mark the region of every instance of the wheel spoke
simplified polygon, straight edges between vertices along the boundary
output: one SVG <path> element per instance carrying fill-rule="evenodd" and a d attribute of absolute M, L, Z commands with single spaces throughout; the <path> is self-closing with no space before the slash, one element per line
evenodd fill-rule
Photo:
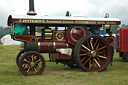
<path fill-rule="evenodd" d="M 30 71 L 31 67 L 29 67 L 27 71 L 27 73 Z"/>
<path fill-rule="evenodd" d="M 83 47 L 89 51 L 90 51 L 90 49 L 83 45 L 81 46 Z"/>
<path fill-rule="evenodd" d="M 25 59 L 25 62 L 30 63 L 30 62 Z"/>
<path fill-rule="evenodd" d="M 87 39 L 87 44 L 90 49 L 90 46 L 88 41 Z"/>
<path fill-rule="evenodd" d="M 86 53 L 84 54 L 80 54 L 80 56 L 84 56 L 88 54 Z"/>
<path fill-rule="evenodd" d="M 98 63 L 96 59 L 94 59 L 94 60 L 98 66 L 99 67 L 101 67 L 99 63 Z"/>
<path fill-rule="evenodd" d="M 99 52 L 99 54 L 105 53 L 103 52 Z"/>
<path fill-rule="evenodd" d="M 31 57 L 32 57 L 32 61 L 33 63 L 34 59 L 33 53 Z"/>
<path fill-rule="evenodd" d="M 84 64 L 84 65 L 89 61 L 91 57 L 89 57 Z"/>
<path fill-rule="evenodd" d="M 31 56 L 27 56 L 28 60 L 31 61 L 29 57 Z"/>
<path fill-rule="evenodd" d="M 107 59 L 107 57 L 99 55 L 97 56 L 105 59 Z"/>
<path fill-rule="evenodd" d="M 103 62 L 98 58 L 100 57 L 96 57 L 97 60 L 101 63 Z"/>
<path fill-rule="evenodd" d="M 102 47 L 97 50 L 100 50 L 106 48 L 106 46 Z"/>
<path fill-rule="evenodd" d="M 97 50 L 100 44 L 100 42 L 99 42 L 96 48 L 96 50 Z"/>
<path fill-rule="evenodd" d="M 99 39 L 97 39 L 94 45 L 94 49 L 96 45 Z"/>
<path fill-rule="evenodd" d="M 88 51 L 81 49 L 80 48 L 81 51 L 86 52 Z"/>
<path fill-rule="evenodd" d="M 40 59 L 35 62 L 36 63 L 40 61 L 40 60 Z"/>
<path fill-rule="evenodd" d="M 37 72 L 37 69 L 34 67 L 35 72 Z"/>
<path fill-rule="evenodd" d="M 92 46 L 92 41 L 90 39 L 90 42 L 92 50 L 94 49 L 93 44 Z"/>
<path fill-rule="evenodd" d="M 85 56 L 81 61 L 83 62 L 86 58 Z"/>

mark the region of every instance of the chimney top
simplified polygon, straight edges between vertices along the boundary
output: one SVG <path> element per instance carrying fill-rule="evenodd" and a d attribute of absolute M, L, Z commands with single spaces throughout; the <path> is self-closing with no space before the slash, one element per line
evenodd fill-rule
<path fill-rule="evenodd" d="M 28 15 L 37 15 L 37 14 L 34 9 L 34 0 L 29 0 L 29 10 L 27 14 Z"/>

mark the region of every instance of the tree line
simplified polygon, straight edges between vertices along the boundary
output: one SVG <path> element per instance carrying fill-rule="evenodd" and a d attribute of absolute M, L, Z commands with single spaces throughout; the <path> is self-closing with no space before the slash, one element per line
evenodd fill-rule
<path fill-rule="evenodd" d="M 9 27 L 4 27 L 0 26 L 0 39 L 7 34 L 10 34 L 11 32 L 11 28 Z M 128 23 L 127 25 L 125 24 L 120 25 L 122 26 L 116 25 L 112 25 L 112 28 L 111 26 L 112 30 L 111 28 L 112 31 L 114 34 L 116 30 L 121 27 L 128 27 Z M 40 32 L 42 28 L 38 27 L 36 31 L 39 32 Z M 105 29 L 108 29 L 110 27 L 106 26 Z"/>
<path fill-rule="evenodd" d="M 10 34 L 11 30 L 11 28 L 9 27 L 4 27 L 0 26 L 0 39 L 7 34 Z"/>

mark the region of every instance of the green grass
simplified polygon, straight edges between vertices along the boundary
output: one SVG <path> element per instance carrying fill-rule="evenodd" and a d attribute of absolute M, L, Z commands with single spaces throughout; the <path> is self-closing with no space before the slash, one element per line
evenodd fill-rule
<path fill-rule="evenodd" d="M 16 56 L 19 51 L 20 51 L 19 48 L 21 46 L 14 45 L 16 46 L 6 46 L 0 45 L 0 85 L 37 85 L 127 85 L 128 81 L 128 64 L 127 62 L 123 62 L 121 58 L 119 57 L 118 53 L 115 53 L 114 57 L 113 66 L 111 66 L 109 65 L 106 71 L 100 72 L 84 72 L 80 69 L 72 69 L 67 66 L 63 66 L 65 65 L 59 63 L 58 66 L 56 63 L 50 62 L 46 62 L 46 66 L 45 70 L 42 75 L 36 76 L 26 76 L 22 75 L 19 69 L 16 64 Z M 47 61 L 48 58 L 48 56 L 47 54 L 43 54 L 43 55 Z"/>

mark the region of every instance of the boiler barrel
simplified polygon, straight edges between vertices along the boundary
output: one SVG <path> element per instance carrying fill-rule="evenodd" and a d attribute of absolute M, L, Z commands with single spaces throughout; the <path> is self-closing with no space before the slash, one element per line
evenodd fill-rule
<path fill-rule="evenodd" d="M 63 48 L 69 48 L 70 47 L 68 43 L 62 42 L 38 42 L 38 51 L 44 53 L 49 53 L 53 52 L 51 53 L 56 52 L 56 49 Z"/>

